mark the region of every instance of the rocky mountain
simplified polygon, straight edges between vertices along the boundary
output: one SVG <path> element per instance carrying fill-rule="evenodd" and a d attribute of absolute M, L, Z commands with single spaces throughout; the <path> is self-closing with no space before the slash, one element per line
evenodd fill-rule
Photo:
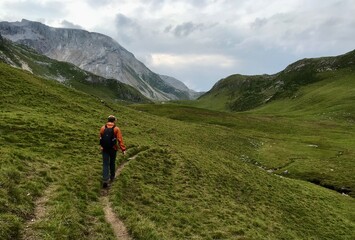
<path fill-rule="evenodd" d="M 48 79 L 58 81 L 68 86 L 82 91 L 99 98 L 103 104 L 105 100 L 109 100 L 139 103 L 151 102 L 137 90 L 131 86 L 113 79 L 107 79 L 84 70 L 70 63 L 58 61 L 38 53 L 35 50 L 24 45 L 14 43 L 9 40 L 2 38 L 0 34 L 0 61 L 12 66 L 13 67 L 22 69 L 28 71 L 37 76 Z"/>
<path fill-rule="evenodd" d="M 185 99 L 189 94 L 176 88 L 162 80 L 160 76 L 150 70 L 142 63 L 136 59 L 134 55 L 122 47 L 121 45 L 111 38 L 102 34 L 75 29 L 53 28 L 40 23 L 26 20 L 19 22 L 0 22 L 0 34 L 4 37 L 14 42 L 26 45 L 47 56 L 54 59 L 71 63 L 85 70 L 109 79 L 115 79 L 123 83 L 129 84 L 138 90 L 145 96 L 153 100 L 168 100 Z"/>
<path fill-rule="evenodd" d="M 329 78 L 323 73 L 331 73 L 337 70 L 344 69 L 350 69 L 352 72 L 355 68 L 355 50 L 339 56 L 307 59 L 303 59 L 291 64 L 282 71 L 273 75 L 263 75 L 247 76 L 238 74 L 232 75 L 217 82 L 212 89 L 203 95 L 198 99 L 201 104 L 215 103 L 208 106 L 219 106 L 215 109 L 220 110 L 225 109 L 235 111 L 245 111 L 262 105 L 274 100 L 284 98 L 293 98 L 300 87 L 320 81 Z"/>
<path fill-rule="evenodd" d="M 182 91 L 181 92 L 181 95 L 184 96 L 185 99 L 189 99 L 192 100 L 196 99 L 204 93 L 202 92 L 197 92 L 188 88 L 184 83 L 177 79 L 169 76 L 163 75 L 159 75 L 161 79 L 165 81 L 165 82 L 178 90 Z"/>

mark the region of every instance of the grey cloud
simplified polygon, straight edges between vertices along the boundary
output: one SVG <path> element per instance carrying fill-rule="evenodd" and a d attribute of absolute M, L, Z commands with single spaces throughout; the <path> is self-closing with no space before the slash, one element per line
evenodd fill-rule
<path fill-rule="evenodd" d="M 77 25 L 66 20 L 65 20 L 61 21 L 61 23 L 62 27 L 67 28 L 80 29 L 84 29 L 79 25 Z"/>
<path fill-rule="evenodd" d="M 117 14 L 116 19 L 116 23 L 120 26 L 132 26 L 134 25 L 134 21 L 122 14 Z"/>
<path fill-rule="evenodd" d="M 165 3 L 166 5 L 167 0 L 152 0 L 147 3 L 150 4 L 150 10 L 153 10 L 158 8 L 158 9 L 164 6 Z"/>
<path fill-rule="evenodd" d="M 321 23 L 321 26 L 324 28 L 332 27 L 331 28 L 341 27 L 341 26 L 343 23 L 340 17 L 334 17 L 327 19 Z"/>
<path fill-rule="evenodd" d="M 173 31 L 174 35 L 177 37 L 185 37 L 189 35 L 195 31 L 198 30 L 203 30 L 204 26 L 203 24 L 195 24 L 191 22 L 186 22 L 182 24 L 175 27 Z"/>
<path fill-rule="evenodd" d="M 165 26 L 164 33 L 169 33 L 170 31 L 173 27 L 174 26 L 170 25 L 166 27 Z"/>
<path fill-rule="evenodd" d="M 190 5 L 194 7 L 197 7 L 201 9 L 206 7 L 210 4 L 212 4 L 216 3 L 221 0 L 181 0 L 178 2 L 183 3 Z M 159 8 L 163 6 L 165 5 L 163 4 L 171 4 L 176 2 L 176 0 L 150 0 L 149 3 L 150 5 L 151 3 L 151 7 Z M 223 1 L 227 2 L 226 0 Z M 232 0 L 234 1 L 236 0 Z"/>
<path fill-rule="evenodd" d="M 117 29 L 119 42 L 120 41 L 121 41 L 126 44 L 130 44 L 134 41 L 140 41 L 140 37 L 142 34 L 142 30 L 140 26 L 137 21 L 126 16 L 120 13 L 116 15 L 115 21 L 115 25 Z"/>
<path fill-rule="evenodd" d="M 251 22 L 251 27 L 254 28 L 260 28 L 267 24 L 268 20 L 265 18 L 260 19 L 262 18 L 256 18 L 254 22 L 252 24 Z"/>
<path fill-rule="evenodd" d="M 207 0 L 188 0 L 190 1 L 185 1 L 188 3 L 194 6 L 195 7 L 205 7 L 208 3 L 212 4 L 212 3 L 217 1 L 215 0 L 211 1 Z"/>
<path fill-rule="evenodd" d="M 127 30 L 135 31 L 136 32 L 140 32 L 141 30 L 140 26 L 137 22 L 137 21 L 126 16 L 120 13 L 116 15 L 116 20 L 115 18 L 116 26 L 119 28 L 123 28 Z"/>
<path fill-rule="evenodd" d="M 29 0 L 26 1 L 6 3 L 5 7 L 9 9 L 13 9 L 10 14 L 14 15 L 23 16 L 24 14 L 30 18 L 32 18 L 28 20 L 35 20 L 47 18 L 59 18 L 63 15 L 64 15 L 66 11 L 65 7 L 65 3 L 64 3 L 60 1 L 44 2 L 45 3 L 36 2 Z"/>
<path fill-rule="evenodd" d="M 146 3 L 150 5 L 149 9 L 152 11 L 155 11 L 160 9 L 165 6 L 163 5 L 168 5 L 176 2 L 176 0 L 152 0 L 148 1 L 144 1 L 144 3 Z M 216 0 L 182 0 L 178 1 L 181 3 L 185 3 L 194 7 L 196 7 L 203 8 L 207 6 L 208 2 L 212 2 L 210 3 L 216 2 Z"/>
<path fill-rule="evenodd" d="M 301 57 L 311 57 L 324 55 L 344 53 L 353 47 L 353 41 L 355 34 L 351 25 L 353 13 L 353 8 L 346 9 L 343 4 L 330 4 L 321 6 L 315 10 L 314 8 L 305 10 L 299 9 L 285 13 L 277 13 L 267 18 L 256 18 L 250 25 L 250 32 L 248 32 L 248 36 L 243 43 L 243 46 L 250 49 L 259 45 L 262 52 L 266 52 L 269 49 L 282 49 L 290 55 Z M 340 40 L 342 44 L 337 44 Z M 327 52 L 327 54 L 322 53 Z"/>
<path fill-rule="evenodd" d="M 277 26 L 285 26 L 292 23 L 297 17 L 298 16 L 293 13 L 289 13 L 287 14 L 281 13 L 277 13 L 268 18 L 256 18 L 250 25 L 250 27 L 254 29 L 258 29 L 272 26 L 277 28 Z"/>
<path fill-rule="evenodd" d="M 111 2 L 113 1 L 111 0 L 98 0 L 100 1 L 96 0 L 88 0 L 86 1 L 88 5 L 95 7 L 105 6 L 106 5 Z"/>
<path fill-rule="evenodd" d="M 175 26 L 171 25 L 171 24 L 165 27 L 163 31 L 165 33 L 172 33 L 175 37 L 179 37 L 179 38 L 188 36 L 189 35 L 197 31 L 202 32 L 204 31 L 215 27 L 218 26 L 218 23 L 209 23 L 208 25 L 200 23 L 198 24 L 196 24 L 190 21 L 191 22 L 185 22 L 181 24 Z"/>

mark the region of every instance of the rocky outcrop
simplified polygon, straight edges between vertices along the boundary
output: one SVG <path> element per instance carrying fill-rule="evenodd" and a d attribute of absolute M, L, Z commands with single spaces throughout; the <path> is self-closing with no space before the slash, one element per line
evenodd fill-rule
<path fill-rule="evenodd" d="M 310 58 L 306 58 L 295 62 L 286 67 L 287 68 L 283 71 L 286 73 L 293 72 L 297 72 L 310 70 L 316 72 L 322 72 L 331 71 L 343 68 L 349 67 L 354 68 L 355 64 L 355 50 L 353 50 L 345 54 L 333 57 Z"/>
<path fill-rule="evenodd" d="M 139 90 L 145 96 L 154 100 L 159 100 L 180 99 L 182 95 L 180 90 L 165 82 L 161 79 L 159 75 L 151 71 L 142 63 L 135 58 L 134 55 L 125 49 L 114 40 L 106 35 L 75 29 L 53 28 L 38 22 L 34 22 L 26 20 L 19 22 L 0 22 L 0 32 L 2 36 L 14 42 L 26 45 L 33 48 L 40 53 L 57 60 L 71 63 L 85 70 L 107 78 L 111 78 L 130 85 Z"/>

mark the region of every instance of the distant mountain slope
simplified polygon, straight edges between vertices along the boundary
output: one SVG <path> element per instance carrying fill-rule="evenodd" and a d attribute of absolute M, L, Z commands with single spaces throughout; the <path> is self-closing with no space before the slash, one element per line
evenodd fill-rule
<path fill-rule="evenodd" d="M 188 88 L 184 83 L 177 79 L 169 76 L 164 75 L 160 75 L 161 79 L 163 79 L 166 83 L 179 90 L 183 93 L 181 94 L 184 95 L 185 99 L 189 99 L 192 100 L 198 98 L 203 93 L 194 91 Z M 181 99 L 183 99 L 182 97 Z"/>
<path fill-rule="evenodd" d="M 85 70 L 110 79 L 116 79 L 121 82 L 126 83 L 137 89 L 145 96 L 154 100 L 159 100 L 180 99 L 181 95 L 181 91 L 164 82 L 158 75 L 150 70 L 142 63 L 135 58 L 133 54 L 129 52 L 111 38 L 102 34 L 89 32 L 83 30 L 71 29 L 53 28 L 40 23 L 26 20 L 19 22 L 0 22 L 0 34 L 9 39 L 15 42 L 27 45 L 35 49 L 40 53 L 57 60 L 62 61 L 69 62 Z"/>
<path fill-rule="evenodd" d="M 4 62 L 12 66 L 26 70 L 38 76 L 59 81 L 66 85 L 73 87 L 103 99 L 116 100 L 121 100 L 131 102 L 151 102 L 147 98 L 142 95 L 139 91 L 128 85 L 112 79 L 106 79 L 81 69 L 72 64 L 64 62 L 60 62 L 49 58 L 34 51 L 34 50 L 23 45 L 15 44 L 8 40 L 4 39 L 0 36 L 0 61 Z"/>
<path fill-rule="evenodd" d="M 273 75 L 265 75 L 247 76 L 236 74 L 221 80 L 215 84 L 211 90 L 199 98 L 198 105 L 209 108 L 219 110 L 246 111 L 266 104 L 278 99 L 290 98 L 295 97 L 296 92 L 302 87 L 316 82 L 328 79 L 330 76 L 324 73 L 331 73 L 341 69 L 355 69 L 355 51 L 350 52 L 336 57 L 326 57 L 300 60 L 288 66 L 285 70 Z"/>

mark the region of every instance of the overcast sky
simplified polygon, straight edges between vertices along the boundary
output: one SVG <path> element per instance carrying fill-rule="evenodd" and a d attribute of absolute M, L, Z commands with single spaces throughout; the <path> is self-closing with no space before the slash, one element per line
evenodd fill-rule
<path fill-rule="evenodd" d="M 273 74 L 282 70 L 292 62 L 304 58 L 339 55 L 355 49 L 355 0 L 0 0 L 0 21 L 19 21 L 23 18 L 34 21 L 38 21 L 53 27 L 81 28 L 93 32 L 99 32 L 114 38 L 118 43 L 131 52 L 150 69 L 157 73 L 172 76 L 182 81 L 190 88 L 200 91 L 207 91 L 220 79 L 235 73 L 250 75 L 259 74 Z"/>

